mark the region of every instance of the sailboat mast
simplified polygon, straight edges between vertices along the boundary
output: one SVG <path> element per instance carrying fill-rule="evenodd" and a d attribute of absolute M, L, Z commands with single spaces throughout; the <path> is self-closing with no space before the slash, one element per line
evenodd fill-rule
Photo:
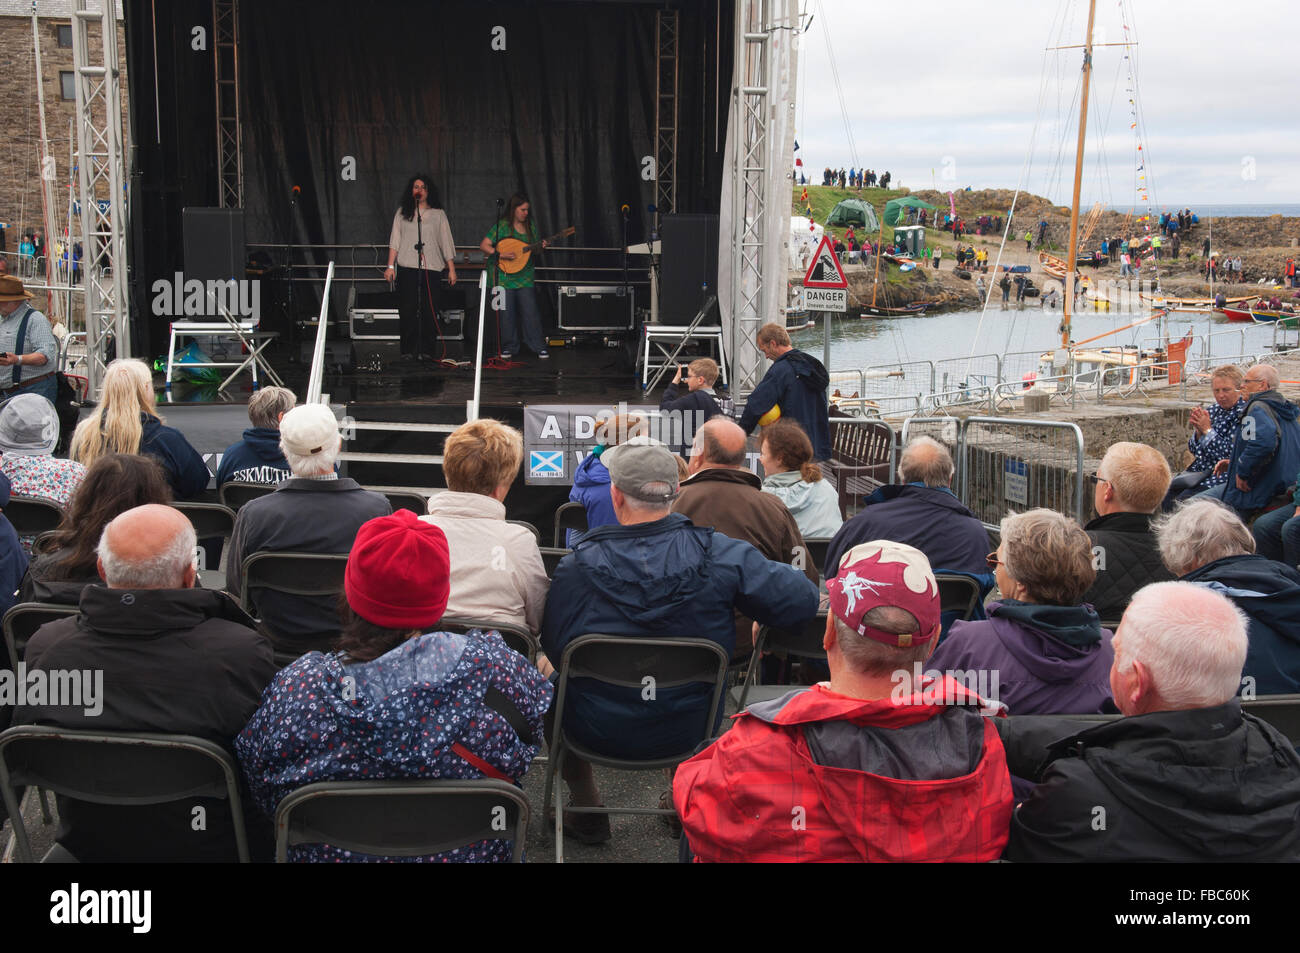
<path fill-rule="evenodd" d="M 1074 175 L 1065 281 L 1063 296 L 1062 347 L 1069 347 L 1071 332 L 1071 317 L 1074 296 L 1073 289 L 1078 250 L 1078 224 L 1084 149 L 1085 144 L 1092 58 L 1093 29 L 1095 18 L 1095 0 L 1089 0 L 1089 10 L 1082 71 L 1082 94 Z"/>
<path fill-rule="evenodd" d="M 876 305 L 876 301 L 879 277 L 880 265 L 880 261 L 882 250 L 881 246 L 883 242 L 883 210 L 881 216 L 878 240 L 875 252 L 876 261 L 875 264 L 875 274 L 873 282 L 872 308 L 874 309 Z"/>

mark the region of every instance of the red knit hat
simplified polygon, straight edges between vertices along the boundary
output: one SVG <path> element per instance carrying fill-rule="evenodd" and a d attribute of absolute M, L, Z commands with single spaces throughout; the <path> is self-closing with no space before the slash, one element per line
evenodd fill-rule
<path fill-rule="evenodd" d="M 350 607 L 361 617 L 378 626 L 391 629 L 423 629 L 437 623 L 444 614 L 449 596 L 449 546 L 443 531 L 435 525 L 422 521 L 410 510 L 400 509 L 393 514 L 368 521 L 359 530 L 346 565 L 345 592 Z"/>

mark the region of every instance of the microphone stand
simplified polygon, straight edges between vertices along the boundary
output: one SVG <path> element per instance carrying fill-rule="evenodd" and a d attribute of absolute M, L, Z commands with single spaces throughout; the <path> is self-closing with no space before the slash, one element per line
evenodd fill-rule
<path fill-rule="evenodd" d="M 416 308 L 413 327 L 415 338 L 414 342 L 415 352 L 414 356 L 418 359 L 420 343 L 423 337 L 421 333 L 422 319 L 422 309 L 425 279 L 424 270 L 424 244 L 422 236 L 422 209 L 417 201 L 415 209 L 415 217 L 417 228 L 417 241 L 414 247 L 417 253 L 416 294 Z"/>
<path fill-rule="evenodd" d="M 495 292 L 499 279 L 499 251 L 496 255 L 490 256 L 486 264 L 488 269 L 488 294 L 494 298 Z M 504 200 L 498 197 L 495 201 L 496 214 L 494 230 L 498 227 L 503 218 L 504 212 Z M 494 310 L 496 319 L 497 339 L 496 355 L 500 355 L 501 351 L 500 330 L 500 313 Z M 497 242 L 502 238 L 498 233 Z"/>
<path fill-rule="evenodd" d="M 621 297 L 626 297 L 630 287 L 628 269 L 628 238 L 629 218 L 627 206 L 623 206 L 622 211 L 622 258 L 623 286 L 619 293 Z"/>
<path fill-rule="evenodd" d="M 282 265 L 285 270 L 288 286 L 287 297 L 290 343 L 290 360 L 296 361 L 300 356 L 297 351 L 299 336 L 292 268 L 292 258 L 291 241 L 299 191 L 291 191 L 291 213 L 286 232 L 286 240 L 282 250 Z"/>

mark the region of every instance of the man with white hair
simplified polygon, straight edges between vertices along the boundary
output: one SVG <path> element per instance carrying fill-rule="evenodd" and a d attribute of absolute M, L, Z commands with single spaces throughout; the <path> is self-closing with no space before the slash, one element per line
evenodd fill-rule
<path fill-rule="evenodd" d="M 42 724 L 74 729 L 186 734 L 208 739 L 233 751 L 233 741 L 257 707 L 276 670 L 271 644 L 227 594 L 195 587 L 195 531 L 187 518 L 173 507 L 151 504 L 125 511 L 106 525 L 98 545 L 99 571 L 107 586 L 87 586 L 82 592 L 79 615 L 44 625 L 29 641 L 24 659 L 28 672 L 48 672 L 51 687 L 65 672 L 80 676 L 81 699 L 53 698 L 16 708 L 15 724 Z M 125 807 L 101 805 L 59 798 L 59 843 L 83 862 L 233 861 L 236 855 L 226 800 L 197 797 L 158 806 Z M 201 806 L 204 825 L 194 823 Z"/>
<path fill-rule="evenodd" d="M 1246 620 L 1227 598 L 1206 588 L 1182 582 L 1164 582 L 1145 587 L 1134 595 L 1115 638 L 1111 681 L 1114 700 L 1125 718 L 1079 730 L 1079 723 L 1048 716 L 1004 719 L 999 725 L 1012 774 L 1038 783 L 1013 816 L 1006 858 L 1016 861 L 1257 862 L 1300 860 L 1300 755 L 1279 731 L 1242 710 L 1237 694 L 1247 649 Z"/>
<path fill-rule="evenodd" d="M 231 538 L 227 572 L 228 590 L 237 597 L 241 594 L 243 562 L 256 552 L 348 554 L 362 523 L 391 513 L 391 507 L 384 495 L 363 489 L 352 479 L 338 477 L 333 467 L 342 444 L 335 415 L 326 404 L 307 404 L 289 410 L 280 422 L 280 446 L 293 474 L 272 493 L 250 501 L 240 509 Z M 341 622 L 333 599 L 297 596 L 266 590 L 254 598 L 263 627 L 281 652 L 326 649 L 340 632 Z"/>
<path fill-rule="evenodd" d="M 920 550 L 936 572 L 960 572 L 977 576 L 986 591 L 994 584 L 985 559 L 991 545 L 984 525 L 950 490 L 955 470 L 951 455 L 945 446 L 932 438 L 923 436 L 911 440 L 903 451 L 898 467 L 899 484 L 884 485 L 867 498 L 863 510 L 844 524 L 829 544 L 824 572 L 827 578 L 834 578 L 843 554 L 858 544 L 871 540 L 882 539 L 903 543 Z"/>
<path fill-rule="evenodd" d="M 722 862 L 846 861 L 851 862 L 986 862 L 998 858 L 1004 846 L 1012 807 L 1012 791 L 999 736 L 987 715 L 999 710 L 952 676 L 923 672 L 941 630 L 939 587 L 923 554 L 909 546 L 878 539 L 853 547 L 836 576 L 828 580 L 829 610 L 823 643 L 831 680 L 748 708 L 716 743 L 677 768 L 672 794 L 692 850 L 699 860 Z"/>
<path fill-rule="evenodd" d="M 1150 525 L 1152 516 L 1160 507 L 1171 482 L 1170 468 L 1163 455 L 1148 445 L 1132 442 L 1117 442 L 1108 449 L 1095 473 L 1094 507 L 1099 516 L 1084 527 L 1093 545 L 1096 580 L 1083 596 L 1082 602 L 1092 605 L 1100 618 L 1107 622 L 1120 619 L 1134 591 L 1153 582 L 1170 581 L 1173 577 L 1161 561 Z"/>
<path fill-rule="evenodd" d="M 1279 372 L 1269 364 L 1256 364 L 1245 372 L 1241 390 L 1246 401 L 1230 457 L 1219 461 L 1213 471 L 1215 475 L 1226 473 L 1226 482 L 1206 492 L 1204 496 L 1221 499 L 1246 519 L 1260 511 L 1295 482 L 1300 463 L 1300 408 L 1281 395 Z"/>
<path fill-rule="evenodd" d="M 1250 686 L 1257 694 L 1286 694 L 1300 692 L 1300 570 L 1255 553 L 1255 538 L 1242 521 L 1222 502 L 1202 497 L 1185 503 L 1153 525 L 1161 555 L 1168 569 L 1181 579 L 1224 593 L 1249 619 L 1249 646 L 1243 674 L 1250 679 Z"/>

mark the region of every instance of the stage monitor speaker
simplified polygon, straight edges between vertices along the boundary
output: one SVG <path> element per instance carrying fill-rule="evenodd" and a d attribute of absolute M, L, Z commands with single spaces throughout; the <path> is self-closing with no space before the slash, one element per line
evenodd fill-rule
<path fill-rule="evenodd" d="M 246 254 L 243 209 L 202 208 L 188 207 L 183 209 L 183 242 L 185 279 L 213 280 L 244 279 L 246 275 Z"/>
<path fill-rule="evenodd" d="M 674 325 L 687 325 L 709 296 L 717 294 L 719 217 L 715 214 L 681 213 L 663 216 L 660 227 L 662 249 L 659 288 L 660 323 Z"/>

